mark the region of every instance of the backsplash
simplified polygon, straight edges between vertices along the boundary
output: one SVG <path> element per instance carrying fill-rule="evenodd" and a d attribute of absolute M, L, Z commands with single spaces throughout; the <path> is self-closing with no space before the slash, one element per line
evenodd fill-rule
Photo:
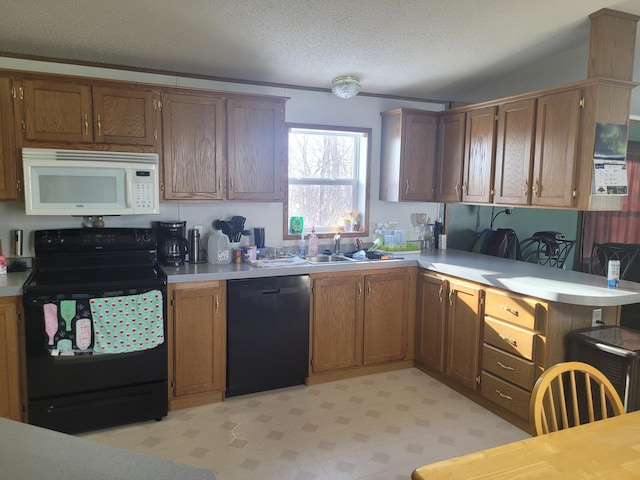
<path fill-rule="evenodd" d="M 216 219 L 227 219 L 234 215 L 240 215 L 246 218 L 245 228 L 252 230 L 256 227 L 265 227 L 265 245 L 270 246 L 297 246 L 297 240 L 283 240 L 283 209 L 281 203 L 266 203 L 212 202 L 210 203 L 161 203 L 159 215 L 135 215 L 115 217 L 104 217 L 106 227 L 131 227 L 150 228 L 155 221 L 186 221 L 188 230 L 199 224 L 203 226 L 202 246 L 206 245 L 207 240 L 214 230 L 212 224 Z M 0 236 L 4 255 L 13 255 L 11 238 L 13 229 L 22 229 L 24 233 L 24 256 L 34 255 L 32 244 L 33 230 L 63 228 L 78 228 L 82 226 L 83 217 L 59 216 L 25 216 L 23 203 L 0 203 Z M 404 203 L 400 204 L 371 200 L 370 224 L 375 226 L 378 221 L 397 220 L 399 228 L 409 231 L 410 240 L 415 238 L 411 217 L 411 213 L 425 213 L 433 219 L 442 214 L 439 210 L 442 205 L 434 203 Z M 372 242 L 375 236 L 371 227 L 370 236 L 361 238 L 365 243 Z M 331 240 L 321 239 L 319 243 L 329 245 Z M 242 241 L 250 241 L 245 236 Z"/>

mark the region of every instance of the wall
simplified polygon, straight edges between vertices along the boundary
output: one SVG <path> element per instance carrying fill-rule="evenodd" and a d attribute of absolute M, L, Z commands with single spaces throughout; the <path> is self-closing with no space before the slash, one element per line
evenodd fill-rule
<path fill-rule="evenodd" d="M 330 93 L 226 83 L 187 78 L 33 61 L 0 57 L 0 68 L 56 73 L 160 84 L 291 97 L 286 106 L 286 122 L 372 128 L 372 136 L 370 203 L 370 225 L 374 227 L 377 221 L 397 220 L 401 228 L 413 231 L 411 213 L 426 213 L 433 218 L 438 216 L 441 205 L 434 203 L 394 203 L 378 201 L 380 167 L 380 112 L 399 107 L 406 107 L 427 110 L 442 110 L 442 105 L 432 103 L 414 102 L 359 96 L 352 99 L 339 99 Z M 266 226 L 266 244 L 270 246 L 293 245 L 295 241 L 283 241 L 283 209 L 281 203 L 249 203 L 224 201 L 201 203 L 161 203 L 160 215 L 146 215 L 122 217 L 107 217 L 106 227 L 130 226 L 149 227 L 154 220 L 185 220 L 189 229 L 195 224 L 204 226 L 203 243 L 213 231 L 212 223 L 217 219 L 227 219 L 233 215 L 240 215 L 247 218 L 246 227 Z M 5 254 L 11 254 L 10 241 L 12 229 L 23 229 L 25 233 L 25 254 L 33 254 L 31 243 L 33 229 L 80 227 L 82 218 L 75 217 L 25 216 L 23 203 L 0 203 L 0 236 Z M 363 241 L 373 241 L 373 227 L 370 235 Z"/>
<path fill-rule="evenodd" d="M 563 233 L 568 240 L 575 240 L 580 238 L 580 212 L 565 210 L 537 209 L 526 208 L 513 208 L 510 215 L 503 213 L 496 217 L 493 228 L 513 228 L 521 242 L 532 236 L 533 233 L 540 231 L 554 231 Z M 448 205 L 448 247 L 464 250 L 471 250 L 477 234 L 490 226 L 492 216 L 503 210 L 503 207 L 495 207 L 464 205 Z M 565 269 L 573 269 L 574 255 L 576 247 L 574 247 L 565 264 Z"/>

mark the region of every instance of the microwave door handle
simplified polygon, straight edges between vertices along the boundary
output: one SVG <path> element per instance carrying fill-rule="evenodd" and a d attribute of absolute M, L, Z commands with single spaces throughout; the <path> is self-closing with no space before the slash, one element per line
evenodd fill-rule
<path fill-rule="evenodd" d="M 126 206 L 127 208 L 131 208 L 131 196 L 133 187 L 132 183 L 131 174 L 131 172 L 127 170 L 125 172 L 125 181 L 126 185 L 125 192 L 125 198 Z"/>

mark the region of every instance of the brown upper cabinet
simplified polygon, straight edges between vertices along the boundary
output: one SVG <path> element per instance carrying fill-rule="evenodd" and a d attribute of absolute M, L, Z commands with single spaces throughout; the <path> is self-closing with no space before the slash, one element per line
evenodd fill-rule
<path fill-rule="evenodd" d="M 498 116 L 496 154 L 495 161 L 494 201 L 501 204 L 518 205 L 529 205 L 531 200 L 531 186 L 535 132 L 536 106 L 537 100 L 533 98 L 524 100 L 504 103 L 499 106 Z"/>
<path fill-rule="evenodd" d="M 491 203 L 493 195 L 492 185 L 495 148 L 497 107 L 492 106 L 472 110 L 466 113 L 464 166 L 462 192 L 462 201 L 472 203 Z"/>
<path fill-rule="evenodd" d="M 232 96 L 227 99 L 226 111 L 227 117 L 227 196 L 228 200 L 283 201 L 287 191 L 285 107 L 286 99 L 280 97 Z"/>
<path fill-rule="evenodd" d="M 581 89 L 541 96 L 538 100 L 534 157 L 534 168 L 531 203 L 540 206 L 572 207 L 574 199 L 577 195 L 575 183 L 579 148 L 579 130 L 581 115 L 581 108 L 584 101 Z"/>
<path fill-rule="evenodd" d="M 436 197 L 439 202 L 460 202 L 462 198 L 462 180 L 464 157 L 465 127 L 465 112 L 457 113 L 446 113 L 441 116 L 439 120 L 439 139 L 438 168 L 439 174 L 437 180 L 438 187 Z"/>
<path fill-rule="evenodd" d="M 163 198 L 167 200 L 216 200 L 224 198 L 225 178 L 225 129 L 224 98 L 219 95 L 176 93 L 164 93 L 162 114 L 163 130 L 162 134 L 163 148 L 163 177 L 162 184 Z"/>
<path fill-rule="evenodd" d="M 439 113 L 438 171 L 436 201 L 454 203 L 514 205 L 582 210 L 619 210 L 623 196 L 593 194 L 594 152 L 598 124 L 628 125 L 630 110 L 631 91 L 638 83 L 620 80 L 595 78 L 543 90 Z"/>
<path fill-rule="evenodd" d="M 436 192 L 437 164 L 436 160 L 437 144 L 437 126 L 438 122 L 437 113 L 410 109 L 395 109 L 381 114 L 382 118 L 381 151 L 380 199 L 387 201 L 436 201 Z"/>
<path fill-rule="evenodd" d="M 25 145 L 60 144 L 84 144 L 83 148 L 91 144 L 103 144 L 130 145 L 154 147 L 158 141 L 159 111 L 159 94 L 152 90 L 140 89 L 129 86 L 103 86 L 72 79 L 26 78 L 18 82 L 15 100 L 17 120 L 22 131 L 21 143 Z"/>
<path fill-rule="evenodd" d="M 13 113 L 11 93 L 11 79 L 8 77 L 0 77 L 0 200 L 18 200 L 19 190 L 20 190 L 18 178 L 18 166 L 14 140 L 13 119 Z"/>

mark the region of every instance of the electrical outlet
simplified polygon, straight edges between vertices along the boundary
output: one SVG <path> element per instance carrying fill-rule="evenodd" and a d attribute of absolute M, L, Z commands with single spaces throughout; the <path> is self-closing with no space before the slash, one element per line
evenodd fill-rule
<path fill-rule="evenodd" d="M 592 312 L 592 327 L 601 326 L 605 324 L 602 320 L 602 310 L 603 309 L 599 308 L 598 309 L 594 309 Z"/>
<path fill-rule="evenodd" d="M 202 237 L 203 230 L 203 226 L 201 225 L 194 225 L 194 227 L 193 228 L 199 232 L 200 237 Z"/>

